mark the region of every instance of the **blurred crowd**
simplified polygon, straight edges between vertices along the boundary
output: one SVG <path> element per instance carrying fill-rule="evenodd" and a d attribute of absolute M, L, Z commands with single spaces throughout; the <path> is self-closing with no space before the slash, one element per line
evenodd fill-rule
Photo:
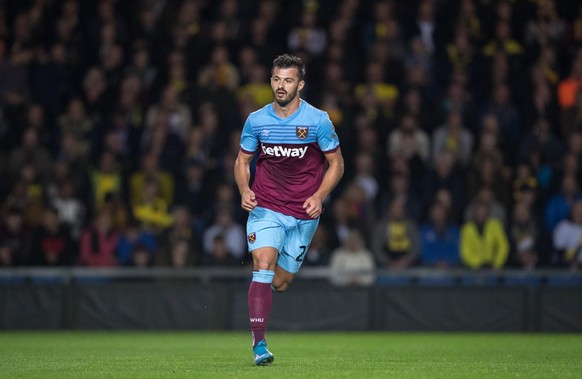
<path fill-rule="evenodd" d="M 242 126 L 248 114 L 273 100 L 268 78 L 274 56 L 288 51 L 303 58 L 308 66 L 303 99 L 328 112 L 339 134 L 347 173 L 330 199 L 304 264 L 328 265 L 337 270 L 411 266 L 489 268 L 576 267 L 582 259 L 582 5 L 566 0 L 375 0 L 301 0 L 144 0 L 140 1 L 90 0 L 0 0 L 0 266 L 239 266 L 248 262 L 244 214 L 232 173 Z M 336 276 L 337 284 L 373 282 L 371 275 Z"/>

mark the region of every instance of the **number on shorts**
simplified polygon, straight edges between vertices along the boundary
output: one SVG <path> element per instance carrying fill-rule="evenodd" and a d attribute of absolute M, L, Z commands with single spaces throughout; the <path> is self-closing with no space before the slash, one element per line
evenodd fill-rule
<path fill-rule="evenodd" d="M 307 246 L 305 245 L 301 245 L 300 247 L 302 250 L 301 254 L 296 258 L 296 261 L 300 263 L 303 261 L 303 258 L 306 252 Z"/>

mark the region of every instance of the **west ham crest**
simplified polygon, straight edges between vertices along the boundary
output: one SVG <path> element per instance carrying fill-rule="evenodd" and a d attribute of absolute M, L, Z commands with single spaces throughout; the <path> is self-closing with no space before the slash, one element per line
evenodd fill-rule
<path fill-rule="evenodd" d="M 248 235 L 248 240 L 250 244 L 254 243 L 256 240 L 256 234 L 257 233 L 253 232 Z"/>
<path fill-rule="evenodd" d="M 308 134 L 308 127 L 298 126 L 296 128 L 296 136 L 300 139 L 302 140 L 306 138 Z"/>

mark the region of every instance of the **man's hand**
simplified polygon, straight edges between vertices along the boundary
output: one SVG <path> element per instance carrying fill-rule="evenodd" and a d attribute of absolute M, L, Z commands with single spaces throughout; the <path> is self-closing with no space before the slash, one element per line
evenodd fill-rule
<path fill-rule="evenodd" d="M 256 200 L 255 193 L 251 190 L 250 189 L 241 194 L 241 208 L 245 210 L 251 212 L 257 205 L 258 204 Z"/>
<path fill-rule="evenodd" d="M 314 195 L 308 198 L 307 198 L 303 205 L 303 207 L 308 215 L 312 218 L 316 218 L 320 216 L 323 210 L 322 201 L 322 199 L 317 196 Z"/>

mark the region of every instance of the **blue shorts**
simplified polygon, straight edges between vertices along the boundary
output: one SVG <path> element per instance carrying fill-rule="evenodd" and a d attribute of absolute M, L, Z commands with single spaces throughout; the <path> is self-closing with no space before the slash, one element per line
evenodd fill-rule
<path fill-rule="evenodd" d="M 278 266 L 291 273 L 295 274 L 299 271 L 319 222 L 319 218 L 311 220 L 305 220 L 286 215 L 261 207 L 255 207 L 249 215 L 247 223 L 247 243 L 249 252 L 264 247 L 274 247 L 278 252 Z"/>

